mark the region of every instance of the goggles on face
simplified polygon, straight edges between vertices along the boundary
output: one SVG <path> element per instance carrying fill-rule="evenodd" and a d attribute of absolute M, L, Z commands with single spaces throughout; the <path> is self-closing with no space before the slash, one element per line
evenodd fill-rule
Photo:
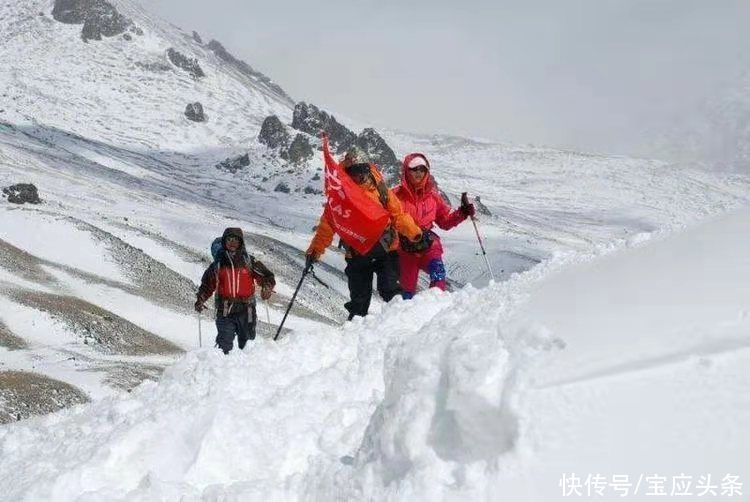
<path fill-rule="evenodd" d="M 426 166 L 422 165 L 421 166 L 411 167 L 408 169 L 413 173 L 420 172 L 425 173 L 429 170 L 428 169 Z"/>
<path fill-rule="evenodd" d="M 233 241 L 238 242 L 241 240 L 236 236 L 228 236 L 226 239 L 227 242 L 231 242 Z"/>

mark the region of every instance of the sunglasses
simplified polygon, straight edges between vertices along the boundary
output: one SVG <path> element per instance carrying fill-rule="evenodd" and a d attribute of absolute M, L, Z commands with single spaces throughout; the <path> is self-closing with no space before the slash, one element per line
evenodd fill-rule
<path fill-rule="evenodd" d="M 233 242 L 231 241 L 239 242 L 240 239 L 238 237 L 234 236 L 228 236 L 226 239 L 227 242 Z"/>
<path fill-rule="evenodd" d="M 426 173 L 428 170 L 429 169 L 425 166 L 416 166 L 408 169 L 413 173 L 419 172 Z"/>

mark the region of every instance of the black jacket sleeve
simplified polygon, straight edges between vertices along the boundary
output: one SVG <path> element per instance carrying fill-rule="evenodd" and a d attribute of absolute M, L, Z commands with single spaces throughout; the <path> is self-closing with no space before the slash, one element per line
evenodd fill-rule
<path fill-rule="evenodd" d="M 197 300 L 204 303 L 211 297 L 215 290 L 217 285 L 216 282 L 217 278 L 216 275 L 216 264 L 212 263 L 203 273 L 200 286 L 197 293 Z"/>
<path fill-rule="evenodd" d="M 251 270 L 259 284 L 266 287 L 274 287 L 276 283 L 274 274 L 261 262 L 257 260 L 253 260 L 251 266 Z"/>

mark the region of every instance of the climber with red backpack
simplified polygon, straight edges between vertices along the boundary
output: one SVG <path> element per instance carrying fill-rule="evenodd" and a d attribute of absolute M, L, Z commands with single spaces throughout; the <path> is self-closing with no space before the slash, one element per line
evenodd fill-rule
<path fill-rule="evenodd" d="M 215 291 L 216 323 L 217 331 L 216 344 L 226 354 L 232 350 L 235 335 L 240 349 L 244 348 L 247 341 L 255 339 L 257 318 L 255 295 L 255 284 L 261 287 L 261 298 L 265 300 L 269 299 L 275 286 L 274 274 L 263 264 L 247 253 L 242 230 L 238 228 L 227 228 L 221 237 L 214 240 L 211 246 L 211 251 L 214 261 L 203 273 L 195 304 L 195 310 L 200 313 L 205 309 L 205 303 Z"/>
<path fill-rule="evenodd" d="M 399 254 L 400 282 L 403 289 L 402 296 L 406 299 L 412 298 L 415 293 L 420 270 L 427 272 L 430 277 L 430 286 L 445 290 L 446 286 L 446 271 L 442 258 L 443 250 L 439 236 L 432 231 L 435 224 L 443 230 L 449 230 L 475 214 L 475 209 L 464 193 L 461 206 L 453 212 L 438 191 L 436 184 L 430 172 L 430 165 L 426 155 L 419 153 L 410 153 L 403 159 L 402 167 L 401 184 L 393 190 L 405 212 L 411 215 L 427 237 L 423 240 L 427 245 L 415 246 L 407 240 L 402 239 Z"/>
<path fill-rule="evenodd" d="M 357 316 L 367 316 L 373 290 L 373 275 L 377 275 L 377 290 L 382 299 L 387 302 L 400 293 L 397 246 L 399 233 L 415 244 L 421 241 L 423 234 L 412 218 L 402 210 L 399 200 L 386 185 L 380 172 L 361 148 L 355 146 L 349 149 L 339 164 L 333 159 L 328 146 L 328 139 L 324 136 L 323 145 L 325 172 L 326 205 L 313 238 L 306 253 L 306 271 L 320 258 L 332 241 L 335 233 L 340 236 L 346 250 L 346 273 L 351 300 L 345 304 L 350 320 Z"/>

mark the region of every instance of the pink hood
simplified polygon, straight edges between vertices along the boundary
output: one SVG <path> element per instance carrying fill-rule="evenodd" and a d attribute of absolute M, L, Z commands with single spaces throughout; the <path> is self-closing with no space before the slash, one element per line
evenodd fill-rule
<path fill-rule="evenodd" d="M 420 197 L 432 192 L 435 189 L 436 185 L 431 174 L 431 167 L 429 161 L 425 155 L 421 153 L 416 152 L 406 155 L 402 163 L 401 178 L 400 188 L 404 193 L 408 195 L 411 200 L 415 200 Z M 407 178 L 408 165 L 415 157 L 420 157 L 424 160 L 428 170 L 428 174 L 424 179 L 422 187 L 416 189 L 412 187 Z"/>

